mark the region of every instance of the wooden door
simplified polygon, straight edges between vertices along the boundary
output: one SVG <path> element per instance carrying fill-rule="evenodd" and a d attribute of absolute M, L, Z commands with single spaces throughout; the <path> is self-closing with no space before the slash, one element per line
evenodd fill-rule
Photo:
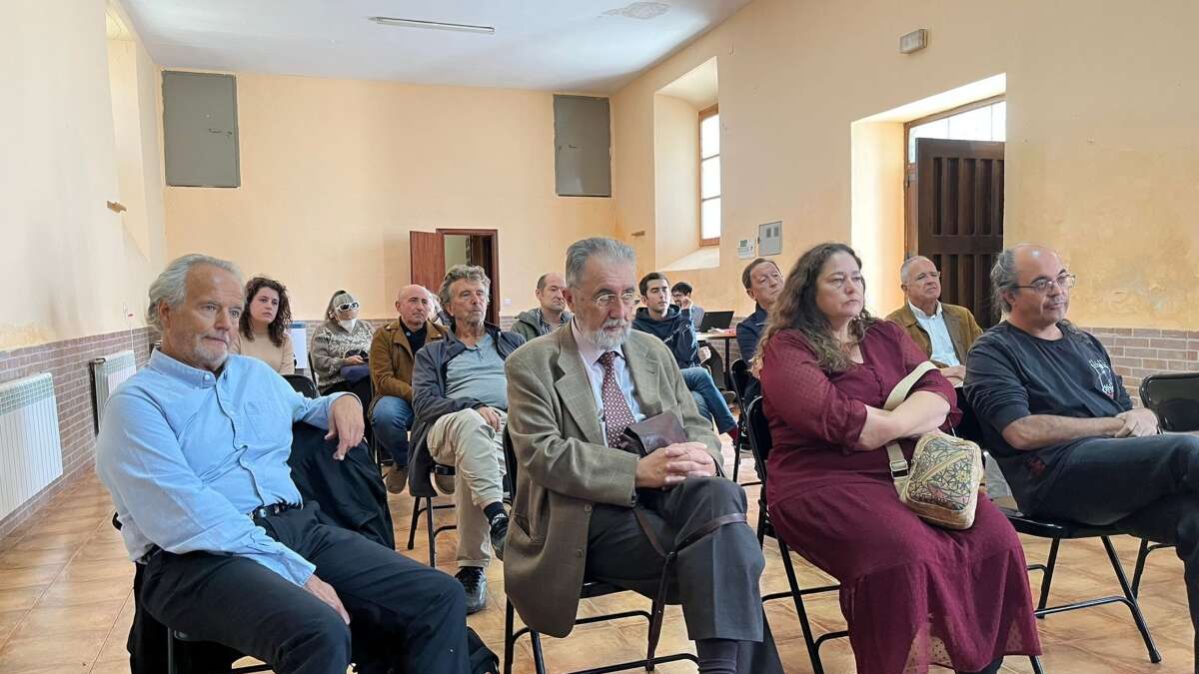
<path fill-rule="evenodd" d="M 410 267 L 411 283 L 421 285 L 428 289 L 435 294 L 439 291 L 445 272 L 444 244 L 442 234 L 414 231 L 410 231 Z"/>
<path fill-rule="evenodd" d="M 996 256 L 1003 248 L 1004 142 L 928 139 L 917 139 L 917 252 L 931 259 L 942 273 L 942 301 L 963 306 L 971 310 L 984 330 L 998 321 L 991 308 L 989 273 Z"/>

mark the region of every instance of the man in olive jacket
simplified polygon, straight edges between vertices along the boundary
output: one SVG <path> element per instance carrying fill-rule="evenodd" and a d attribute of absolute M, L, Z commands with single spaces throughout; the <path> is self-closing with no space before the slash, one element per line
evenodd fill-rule
<path fill-rule="evenodd" d="M 982 330 L 968 308 L 940 302 L 941 288 L 940 273 L 931 260 L 922 256 L 914 256 L 905 261 L 901 268 L 901 285 L 906 297 L 904 305 L 887 316 L 887 319 L 900 325 L 940 369 L 941 373 L 955 385 L 960 387 L 965 377 L 966 356 L 973 343 L 982 335 Z"/>
<path fill-rule="evenodd" d="M 444 338 L 446 329 L 429 321 L 431 311 L 430 294 L 422 285 L 408 285 L 400 290 L 395 306 L 400 317 L 375 332 L 371 345 L 369 363 L 374 396 L 368 413 L 378 444 L 381 461 L 392 460 L 385 472 L 384 481 L 390 493 L 401 493 L 406 485 L 409 456 L 408 432 L 412 425 L 414 416 L 412 406 L 413 391 L 412 383 L 415 354 L 424 344 Z"/>
<path fill-rule="evenodd" d="M 746 498 L 740 486 L 722 476 L 720 446 L 708 423 L 700 417 L 671 352 L 657 337 L 629 330 L 638 297 L 634 251 L 623 243 L 597 237 L 572 244 L 567 255 L 567 297 L 575 317 L 570 325 L 517 349 L 506 361 L 509 396 L 508 428 L 519 468 L 504 556 L 505 592 L 529 627 L 560 638 L 572 631 L 584 576 L 653 596 L 657 590 L 664 562 L 643 526 L 648 527 L 660 546 L 673 551 L 690 538 L 698 539 L 682 548 L 672 568 L 669 601 L 681 603 L 690 638 L 696 640 L 701 672 L 782 672 L 763 614 L 758 585 L 764 561 L 752 529 L 744 521 Z M 627 425 L 664 413 L 678 415 L 689 441 L 668 445 L 644 457 L 619 447 L 618 439 Z"/>

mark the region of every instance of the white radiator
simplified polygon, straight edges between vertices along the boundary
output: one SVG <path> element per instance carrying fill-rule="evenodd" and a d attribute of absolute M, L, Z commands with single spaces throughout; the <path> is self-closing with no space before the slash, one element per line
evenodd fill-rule
<path fill-rule="evenodd" d="M 101 358 L 97 358 L 91 362 L 92 381 L 93 385 L 94 421 L 96 432 L 98 433 L 104 410 L 109 398 L 121 383 L 136 373 L 136 361 L 133 351 L 126 350 Z"/>
<path fill-rule="evenodd" d="M 7 516 L 63 474 L 62 455 L 56 402 L 51 374 L 45 373 L 0 385 L 0 518 Z"/>

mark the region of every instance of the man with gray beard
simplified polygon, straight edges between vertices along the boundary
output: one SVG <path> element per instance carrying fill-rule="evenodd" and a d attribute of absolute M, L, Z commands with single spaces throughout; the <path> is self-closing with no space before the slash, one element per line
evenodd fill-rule
<path fill-rule="evenodd" d="M 764 617 L 758 585 L 764 561 L 752 529 L 745 523 L 746 497 L 741 487 L 723 476 L 720 444 L 707 421 L 700 416 L 669 348 L 655 336 L 630 330 L 638 299 L 635 253 L 628 246 L 610 239 L 596 238 L 576 242 L 567 251 L 565 296 L 574 316 L 571 325 L 525 345 L 507 359 L 509 431 L 519 468 L 505 552 L 505 586 L 508 597 L 531 629 L 561 638 L 573 630 L 583 578 L 598 580 L 651 596 L 657 594 L 667 551 L 679 552 L 669 571 L 667 602 L 681 603 L 690 638 L 696 641 L 701 674 L 783 671 Z M 666 413 L 677 416 L 688 440 L 664 446 L 644 456 L 624 448 L 621 435 L 629 425 Z"/>

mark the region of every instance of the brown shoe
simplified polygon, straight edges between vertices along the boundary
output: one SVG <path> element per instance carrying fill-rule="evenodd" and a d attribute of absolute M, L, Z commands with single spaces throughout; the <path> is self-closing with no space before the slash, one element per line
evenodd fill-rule
<path fill-rule="evenodd" d="M 388 492 L 394 494 L 401 494 L 405 490 L 407 482 L 407 468 L 393 465 L 387 467 L 383 479 L 385 485 Z"/>
<path fill-rule="evenodd" d="M 433 472 L 433 480 L 437 490 L 440 494 L 447 495 L 452 495 L 455 491 L 455 475 L 451 474 L 445 474 Z"/>

